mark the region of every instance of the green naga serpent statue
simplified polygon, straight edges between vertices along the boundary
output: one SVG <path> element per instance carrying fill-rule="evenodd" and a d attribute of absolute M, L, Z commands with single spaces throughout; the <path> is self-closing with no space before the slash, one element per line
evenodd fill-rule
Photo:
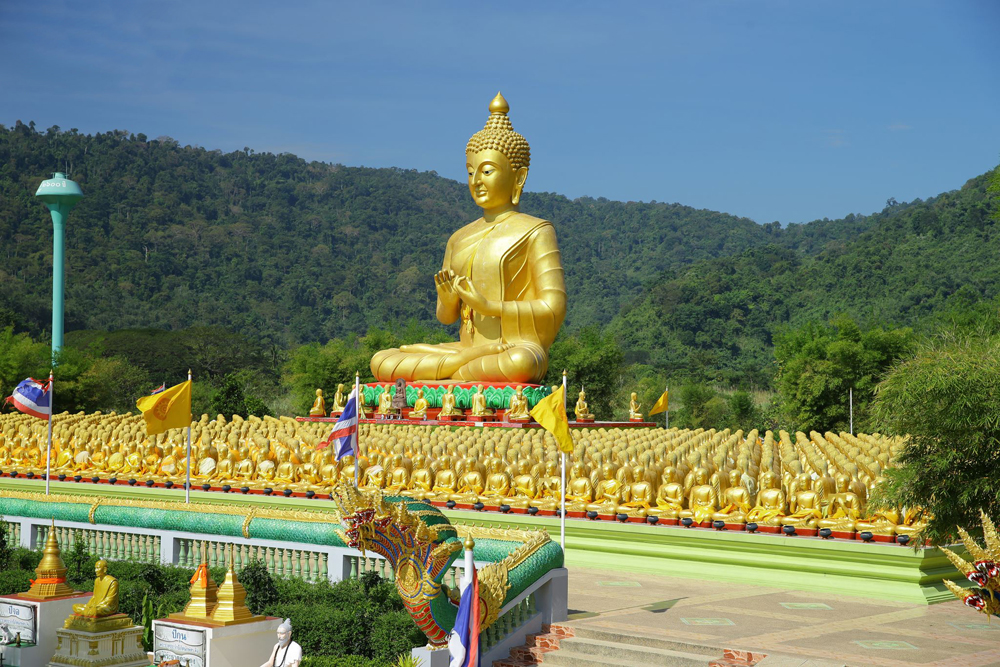
<path fill-rule="evenodd" d="M 337 532 L 346 545 L 364 552 L 370 550 L 382 555 L 393 567 L 397 589 L 407 609 L 433 646 L 445 645 L 456 620 L 459 593 L 443 584 L 443 577 L 464 547 L 458 531 L 441 512 L 430 504 L 403 497 L 382 495 L 379 491 L 360 490 L 348 485 L 341 485 L 332 492 L 338 505 L 342 530 Z M 558 548 L 558 563 L 552 563 L 554 544 L 545 532 L 521 533 L 526 539 L 503 559 L 479 569 L 481 630 L 495 622 L 511 591 L 511 575 L 519 568 L 537 570 L 541 559 L 561 567 L 562 553 Z"/>

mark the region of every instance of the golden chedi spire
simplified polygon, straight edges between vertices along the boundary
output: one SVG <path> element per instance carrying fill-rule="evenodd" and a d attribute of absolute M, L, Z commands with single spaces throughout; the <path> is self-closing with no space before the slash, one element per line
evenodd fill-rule
<path fill-rule="evenodd" d="M 67 569 L 61 557 L 61 552 L 57 539 L 53 520 L 43 551 L 43 557 L 35 571 L 36 578 L 32 580 L 31 588 L 21 596 L 30 599 L 44 600 L 70 596 L 77 594 L 66 582 Z"/>
<path fill-rule="evenodd" d="M 262 620 L 264 616 L 254 616 L 245 604 L 246 592 L 242 584 L 238 581 L 233 562 L 233 545 L 229 546 L 229 564 L 223 584 L 218 589 L 218 603 L 209 620 L 209 624 L 226 626 L 255 621 Z"/>
<path fill-rule="evenodd" d="M 217 587 L 208 572 L 207 553 L 207 543 L 202 542 L 202 554 L 201 563 L 190 580 L 190 600 L 182 612 L 170 614 L 170 618 L 179 619 L 192 619 L 204 621 L 210 617 L 217 604 Z"/>

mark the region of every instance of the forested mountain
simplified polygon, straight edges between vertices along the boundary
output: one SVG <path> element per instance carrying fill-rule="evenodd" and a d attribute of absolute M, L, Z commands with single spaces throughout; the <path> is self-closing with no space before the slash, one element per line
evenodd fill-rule
<path fill-rule="evenodd" d="M 40 180 L 60 169 L 82 185 L 85 195 L 67 221 L 67 330 L 221 326 L 260 343 L 262 349 L 281 349 L 410 322 L 435 327 L 432 273 L 439 268 L 448 234 L 479 215 L 464 184 L 413 170 L 352 168 L 251 151 L 225 153 L 117 131 L 92 136 L 20 124 L 0 130 L 0 323 L 41 337 L 48 330 L 51 281 L 51 226 L 47 210 L 32 196 Z M 539 193 L 526 194 L 521 209 L 556 223 L 570 295 L 567 332 L 593 326 L 615 333 L 629 361 L 653 365 L 670 375 L 768 387 L 774 375 L 770 339 L 777 326 L 847 311 L 863 322 L 913 324 L 950 304 L 992 298 L 1000 292 L 997 234 L 983 176 L 952 192 L 921 202 L 890 206 L 878 214 L 783 227 L 675 204 L 622 202 Z"/>
<path fill-rule="evenodd" d="M 969 307 L 1000 296 L 1000 229 L 987 194 L 988 174 L 968 181 L 962 189 L 921 202 L 892 206 L 859 222 L 853 217 L 839 224 L 820 222 L 783 229 L 772 243 L 755 246 L 733 255 L 666 272 L 649 282 L 642 298 L 625 307 L 610 327 L 633 361 L 672 369 L 680 375 L 741 385 L 768 386 L 775 373 L 771 351 L 772 335 L 783 324 L 797 325 L 811 320 L 821 322 L 843 312 L 864 325 L 921 326 L 938 313 Z M 812 226 L 825 227 L 830 233 L 813 234 Z M 858 233 L 841 235 L 844 226 Z"/>
<path fill-rule="evenodd" d="M 118 131 L 89 136 L 52 129 L 42 134 L 22 124 L 0 132 L 0 306 L 7 319 L 36 334 L 47 328 L 50 295 L 51 235 L 47 210 L 32 196 L 40 181 L 59 168 L 78 181 L 86 194 L 69 218 L 67 229 L 67 330 L 220 325 L 284 346 L 336 337 L 411 318 L 431 325 L 434 317 L 433 273 L 439 269 L 448 235 L 479 215 L 464 184 L 426 173 L 396 169 L 367 169 L 306 162 L 292 155 L 257 154 L 250 150 L 226 154 Z M 666 269 L 735 252 L 767 240 L 766 232 L 752 221 L 678 205 L 627 203 L 530 193 L 524 197 L 523 210 L 556 221 L 571 295 L 568 326 L 608 323 L 624 301 L 639 294 L 644 283 Z"/>

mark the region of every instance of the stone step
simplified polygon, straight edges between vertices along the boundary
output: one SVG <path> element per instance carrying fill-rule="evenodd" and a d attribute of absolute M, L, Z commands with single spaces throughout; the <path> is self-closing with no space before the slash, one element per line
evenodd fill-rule
<path fill-rule="evenodd" d="M 603 667 L 607 666 L 620 667 L 649 666 L 676 667 L 707 667 L 709 659 L 705 654 L 624 644 L 615 642 L 578 637 L 561 639 L 559 650 L 545 655 L 543 664 L 568 665 L 575 667 Z M 712 657 L 719 657 L 717 650 Z"/>
<path fill-rule="evenodd" d="M 576 637 L 615 643 L 631 646 L 637 646 L 698 654 L 714 658 L 720 658 L 720 648 L 679 641 L 648 635 L 596 628 L 588 626 L 573 626 Z"/>

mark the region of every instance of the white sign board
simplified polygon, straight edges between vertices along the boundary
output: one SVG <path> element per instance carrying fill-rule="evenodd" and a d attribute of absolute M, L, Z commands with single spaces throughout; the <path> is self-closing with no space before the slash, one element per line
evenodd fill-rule
<path fill-rule="evenodd" d="M 204 630 L 193 628 L 189 626 L 180 626 L 167 623 L 156 623 L 154 634 L 154 649 L 155 659 L 157 663 L 167 660 L 179 660 L 182 667 L 205 667 L 206 659 L 206 634 Z"/>
<path fill-rule="evenodd" d="M 29 604 L 12 602 L 5 600 L 0 603 L 0 641 L 10 644 L 19 632 L 23 643 L 36 643 L 37 620 L 35 607 Z"/>

